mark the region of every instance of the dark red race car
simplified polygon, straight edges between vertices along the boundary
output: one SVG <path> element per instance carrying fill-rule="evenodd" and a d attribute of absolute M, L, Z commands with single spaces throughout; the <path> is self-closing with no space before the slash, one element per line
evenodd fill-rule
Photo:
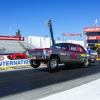
<path fill-rule="evenodd" d="M 25 51 L 21 53 L 10 54 L 6 57 L 11 60 L 20 59 L 25 59 L 26 57 L 26 51 Z"/>

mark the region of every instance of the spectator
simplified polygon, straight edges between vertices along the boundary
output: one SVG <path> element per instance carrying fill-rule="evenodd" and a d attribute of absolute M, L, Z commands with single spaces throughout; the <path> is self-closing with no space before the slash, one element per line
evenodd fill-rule
<path fill-rule="evenodd" d="M 90 47 L 90 45 L 87 49 L 88 54 L 91 54 L 91 50 L 92 51 Z"/>

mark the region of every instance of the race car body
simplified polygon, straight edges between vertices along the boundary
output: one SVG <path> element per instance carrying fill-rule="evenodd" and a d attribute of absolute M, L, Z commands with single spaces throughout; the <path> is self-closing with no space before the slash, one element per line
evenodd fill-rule
<path fill-rule="evenodd" d="M 31 50 L 26 53 L 27 57 L 28 58 L 30 59 L 30 63 L 32 67 L 36 68 L 40 66 L 41 62 L 43 62 L 47 64 L 47 66 L 50 70 L 54 70 L 58 68 L 58 64 L 64 63 L 67 68 L 70 65 L 76 65 L 74 64 L 80 65 L 84 67 L 88 67 L 90 64 L 91 63 L 96 61 L 96 60 L 95 56 L 94 56 L 87 54 L 86 50 L 80 45 L 79 44 L 65 43 L 57 43 L 59 44 L 55 44 L 50 47 L 51 48 L 47 48 L 37 49 Z"/>

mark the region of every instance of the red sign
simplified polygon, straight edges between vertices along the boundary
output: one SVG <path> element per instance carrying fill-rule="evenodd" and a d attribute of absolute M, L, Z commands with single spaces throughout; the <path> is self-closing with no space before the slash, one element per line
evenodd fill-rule
<path fill-rule="evenodd" d="M 11 36 L 0 36 L 0 40 L 15 40 L 20 41 L 24 41 L 24 37 Z"/>
<path fill-rule="evenodd" d="M 63 36 L 80 36 L 81 38 L 82 34 L 73 34 L 63 33 Z"/>
<path fill-rule="evenodd" d="M 100 40 L 100 36 L 87 36 L 87 40 Z"/>
<path fill-rule="evenodd" d="M 92 28 L 84 28 L 84 32 L 100 32 L 100 27 L 94 27 Z"/>

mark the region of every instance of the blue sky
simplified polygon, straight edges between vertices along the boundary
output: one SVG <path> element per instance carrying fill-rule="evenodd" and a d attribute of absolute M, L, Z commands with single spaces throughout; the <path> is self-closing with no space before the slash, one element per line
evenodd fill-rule
<path fill-rule="evenodd" d="M 98 24 L 99 26 L 100 12 L 100 0 L 0 0 L 0 35 L 7 36 L 14 36 L 16 32 L 18 29 L 21 30 L 21 35 L 25 37 L 29 35 L 38 36 L 43 36 L 48 35 L 49 37 L 50 31 L 49 33 L 49 28 L 45 26 L 45 20 L 51 19 L 52 21 L 54 37 L 56 40 L 59 36 L 62 41 L 62 33 L 81 34 L 85 33 L 83 31 L 83 29 L 86 27 L 93 27 L 95 19 L 97 18 L 98 20 Z M 82 38 L 78 37 L 65 37 L 64 36 L 65 40 L 70 39 L 80 40 Z M 83 35 L 83 39 L 85 39 L 85 35 Z"/>

